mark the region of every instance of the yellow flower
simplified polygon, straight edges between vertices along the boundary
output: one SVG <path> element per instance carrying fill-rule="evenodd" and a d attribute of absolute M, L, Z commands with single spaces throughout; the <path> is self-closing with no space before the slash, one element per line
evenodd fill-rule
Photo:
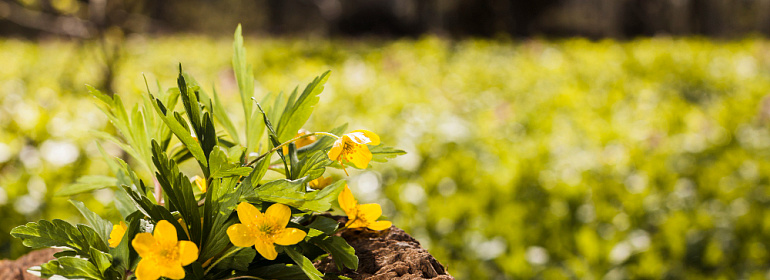
<path fill-rule="evenodd" d="M 302 138 L 294 142 L 297 150 L 298 149 L 313 144 L 318 139 L 314 136 L 307 136 L 309 137 Z M 296 138 L 305 135 L 310 134 L 311 132 L 307 130 L 303 129 L 300 129 L 296 135 L 293 137 Z M 283 152 L 284 154 L 288 154 L 288 146 L 284 146 L 283 148 Z"/>
<path fill-rule="evenodd" d="M 118 246 L 120 243 L 127 230 L 127 225 L 122 221 L 117 225 L 113 225 L 113 228 L 110 234 L 110 237 L 108 241 L 110 247 L 114 248 Z"/>
<path fill-rule="evenodd" d="M 358 168 L 363 169 L 367 167 L 369 162 L 372 158 L 372 154 L 366 145 L 378 145 L 380 142 L 379 136 L 372 132 L 365 130 L 356 130 L 344 135 L 335 141 L 332 148 L 328 153 L 329 158 L 342 164 L 343 164 L 343 160 L 353 163 Z"/>
<path fill-rule="evenodd" d="M 359 204 L 348 187 L 346 185 L 338 197 L 339 204 L 347 215 L 349 220 L 345 226 L 351 228 L 368 228 L 374 230 L 383 230 L 389 228 L 392 223 L 388 221 L 376 221 L 382 214 L 382 210 L 380 204 Z"/>
<path fill-rule="evenodd" d="M 207 190 L 206 180 L 196 175 L 191 178 L 202 193 L 205 193 Z"/>
<path fill-rule="evenodd" d="M 138 280 L 155 280 L 161 277 L 166 277 L 172 279 L 182 279 L 186 276 L 183 267 L 197 260 L 198 256 L 198 249 L 194 242 L 188 241 L 178 241 L 177 236 L 177 231 L 173 225 L 167 221 L 161 220 L 156 225 L 153 234 L 147 233 L 138 233 L 132 242 L 132 245 L 141 258 L 136 270 L 136 275 Z"/>
<path fill-rule="evenodd" d="M 332 183 L 332 178 L 330 177 L 323 177 L 323 176 L 313 180 L 309 183 L 309 187 L 316 190 L 320 190 L 324 188 Z"/>
<path fill-rule="evenodd" d="M 237 213 L 241 224 L 236 224 L 232 225 L 227 229 L 227 233 L 231 241 L 235 246 L 244 247 L 255 246 L 255 249 L 266 259 L 273 260 L 277 257 L 277 253 L 274 244 L 283 245 L 292 245 L 298 243 L 304 239 L 306 235 L 304 231 L 294 228 L 286 228 L 291 216 L 291 211 L 288 206 L 281 204 L 274 204 L 269 207 L 264 214 L 251 204 L 242 201 L 237 207 Z"/>

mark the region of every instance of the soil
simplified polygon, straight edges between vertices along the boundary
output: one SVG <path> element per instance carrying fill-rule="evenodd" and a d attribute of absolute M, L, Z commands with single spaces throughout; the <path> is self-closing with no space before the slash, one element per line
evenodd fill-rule
<path fill-rule="evenodd" d="M 393 226 L 385 231 L 373 231 L 366 229 L 348 229 L 341 232 L 341 236 L 354 248 L 359 259 L 359 265 L 358 270 L 354 271 L 347 268 L 340 272 L 330 256 L 313 264 L 322 272 L 331 273 L 348 277 L 356 280 L 363 279 L 383 280 L 390 279 L 420 279 L 453 280 L 446 270 L 428 251 L 421 247 L 420 243 L 404 231 Z M 39 265 L 53 259 L 53 254 L 59 249 L 44 249 L 31 252 L 14 261 L 8 260 L 0 260 L 0 279 L 7 280 L 36 280 L 40 278 L 26 272 L 29 267 Z M 344 218 L 340 218 L 341 222 L 345 222 Z"/>
<path fill-rule="evenodd" d="M 421 279 L 450 280 L 454 279 L 446 270 L 426 249 L 422 248 L 419 242 L 399 228 L 392 226 L 388 229 L 380 232 L 363 229 L 349 229 L 341 232 L 341 236 L 354 248 L 359 259 L 359 268 L 355 271 L 346 268 L 340 273 L 330 256 L 313 264 L 322 272 L 332 273 L 348 277 L 356 280 L 363 279 L 383 280 L 390 279 Z"/>
<path fill-rule="evenodd" d="M 58 249 L 48 248 L 50 249 L 44 249 L 33 251 L 25 255 L 14 261 L 10 260 L 0 260 L 0 279 L 9 280 L 35 280 L 42 279 L 38 277 L 26 272 L 28 268 L 45 263 L 54 258 L 53 254 L 59 251 Z"/>

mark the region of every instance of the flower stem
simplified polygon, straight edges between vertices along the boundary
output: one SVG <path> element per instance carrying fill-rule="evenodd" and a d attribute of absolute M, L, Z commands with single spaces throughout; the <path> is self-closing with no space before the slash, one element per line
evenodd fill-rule
<path fill-rule="evenodd" d="M 205 270 L 204 275 L 206 274 L 212 269 L 220 262 L 227 257 L 237 252 L 246 247 L 237 247 L 237 249 L 233 249 L 227 252 L 218 259 Z"/>

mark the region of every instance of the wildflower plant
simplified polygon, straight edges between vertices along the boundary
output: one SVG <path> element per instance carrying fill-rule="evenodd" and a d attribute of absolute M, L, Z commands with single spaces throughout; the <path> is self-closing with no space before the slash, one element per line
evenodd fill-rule
<path fill-rule="evenodd" d="M 151 91 L 149 86 L 140 104 L 127 111 L 119 95 L 109 96 L 89 86 L 89 90 L 101 103 L 101 108 L 121 135 L 122 139 L 97 131 L 98 136 L 117 144 L 138 163 L 130 165 L 120 158 L 109 156 L 99 147 L 114 176 L 93 175 L 81 177 L 76 183 L 57 191 L 62 197 L 105 188 L 116 188 L 114 205 L 122 219 L 114 223 L 97 215 L 80 202 L 70 200 L 91 225 L 73 225 L 61 220 L 42 220 L 14 228 L 10 233 L 31 248 L 57 247 L 63 250 L 53 255 L 57 258 L 38 268 L 43 278 L 57 275 L 72 279 L 129 279 L 152 280 L 164 277 L 170 279 L 311 279 L 334 278 L 315 269 L 311 261 L 330 254 L 339 269 L 357 269 L 358 261 L 353 248 L 337 234 L 343 228 L 367 227 L 371 230 L 384 230 L 391 222 L 375 221 L 382 214 L 379 205 L 370 204 L 358 205 L 344 181 L 323 177 L 327 168 L 368 168 L 370 160 L 382 162 L 405 152 L 380 145 L 379 136 L 367 130 L 355 130 L 346 134 L 347 124 L 326 132 L 311 132 L 303 128 L 318 100 L 330 72 L 317 77 L 301 92 L 296 89 L 286 98 L 269 94 L 256 103 L 252 70 L 246 63 L 240 25 L 235 33 L 233 64 L 244 116 L 245 130 L 238 130 L 215 90 L 210 95 L 180 67 L 176 89 Z M 180 172 L 180 164 L 187 161 L 196 162 L 200 173 L 192 177 Z M 351 219 L 343 224 L 329 217 L 328 212 L 336 206 Z M 135 172 L 136 165 L 152 174 L 152 178 L 142 178 L 143 172 Z"/>

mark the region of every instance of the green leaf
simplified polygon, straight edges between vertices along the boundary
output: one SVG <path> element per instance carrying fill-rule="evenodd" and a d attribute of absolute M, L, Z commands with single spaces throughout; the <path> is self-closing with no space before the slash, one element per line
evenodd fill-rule
<path fill-rule="evenodd" d="M 97 268 L 101 274 L 104 274 L 106 270 L 110 268 L 112 264 L 112 257 L 110 254 L 102 252 L 91 247 L 90 252 L 90 256 L 89 260 L 94 263 Z"/>
<path fill-rule="evenodd" d="M 191 123 L 196 135 L 200 138 L 201 137 L 203 125 L 202 124 L 202 112 L 199 104 L 198 99 L 192 88 L 188 87 L 184 77 L 181 64 L 179 64 L 179 74 L 177 80 L 178 87 L 180 91 L 182 100 L 187 116 Z"/>
<path fill-rule="evenodd" d="M 240 139 L 237 131 L 235 127 L 229 117 L 226 110 L 223 106 L 218 94 L 215 88 L 212 90 L 214 99 L 211 105 L 213 110 L 215 119 L 224 126 L 228 133 L 232 137 L 233 142 L 240 145 Z"/>
<path fill-rule="evenodd" d="M 109 238 L 112 228 L 112 223 L 102 218 L 98 215 L 90 210 L 81 202 L 73 200 L 68 201 L 75 206 L 91 225 L 99 235 L 103 242 L 108 243 Z"/>
<path fill-rule="evenodd" d="M 76 225 L 76 227 L 82 234 L 89 248 L 94 248 L 106 253 L 109 249 L 107 242 L 102 240 L 94 229 L 86 225 L 80 224 Z"/>
<path fill-rule="evenodd" d="M 106 176 L 100 175 L 87 175 L 81 177 L 73 184 L 68 185 L 58 190 L 55 194 L 55 196 L 68 196 L 85 192 L 109 187 L 113 187 L 117 186 L 117 179 L 113 177 Z"/>
<path fill-rule="evenodd" d="M 340 193 L 343 189 L 345 185 L 345 180 L 339 180 L 335 182 L 319 191 L 310 192 L 305 195 L 305 203 L 301 206 L 306 209 L 318 212 L 325 212 L 331 208 L 331 203 L 336 200 Z"/>
<path fill-rule="evenodd" d="M 300 178 L 303 177 L 307 177 L 309 181 L 317 178 L 323 175 L 326 167 L 334 162 L 328 158 L 327 154 L 323 151 L 315 151 L 300 160 L 297 165 L 297 172 L 296 177 Z"/>
<path fill-rule="evenodd" d="M 232 64 L 238 86 L 243 107 L 246 128 L 247 142 L 246 146 L 248 151 L 253 151 L 256 147 L 259 140 L 256 136 L 258 128 L 253 118 L 253 107 L 250 99 L 254 93 L 254 77 L 251 66 L 246 64 L 246 52 L 243 41 L 242 30 L 239 23 L 234 35 Z"/>
<path fill-rule="evenodd" d="M 156 179 L 166 193 L 168 198 L 168 202 L 172 211 L 175 209 L 179 212 L 187 225 L 189 226 L 190 240 L 199 245 L 201 244 L 201 219 L 197 201 L 194 196 L 189 178 L 180 172 L 177 164 L 173 161 L 168 159 L 167 155 L 163 152 L 157 142 L 152 140 L 153 156 L 153 161 L 158 171 L 156 174 Z M 181 240 L 188 240 L 186 238 Z"/>
<path fill-rule="evenodd" d="M 379 162 L 385 162 L 389 159 L 396 158 L 394 157 L 406 154 L 406 151 L 396 149 L 391 147 L 387 147 L 381 144 L 376 146 L 370 146 L 369 149 L 373 156 L 372 161 Z"/>
<path fill-rule="evenodd" d="M 40 273 L 42 277 L 47 278 L 57 275 L 72 279 L 82 278 L 87 279 L 103 279 L 101 273 L 94 264 L 85 259 L 74 257 L 62 257 L 41 265 Z"/>
<path fill-rule="evenodd" d="M 131 267 L 132 255 L 136 261 L 136 253 L 133 249 L 130 244 L 136 234 L 139 232 L 142 214 L 141 212 L 137 211 L 132 214 L 127 216 L 126 220 L 128 221 L 127 226 L 128 227 L 117 247 L 110 249 L 110 253 L 113 257 L 113 265 L 119 272 L 123 272 Z"/>
<path fill-rule="evenodd" d="M 215 146 L 209 156 L 209 167 L 211 172 L 210 177 L 215 178 L 220 178 L 230 176 L 246 176 L 250 174 L 253 168 L 247 167 L 241 167 L 239 163 L 235 163 L 229 162 L 229 158 L 227 152 L 224 148 L 220 146 Z"/>
<path fill-rule="evenodd" d="M 26 224 L 12 229 L 11 236 L 22 239 L 22 243 L 26 246 L 35 249 L 51 247 L 65 247 L 76 251 L 78 255 L 88 255 L 90 246 L 83 233 L 76 227 L 62 220 L 56 219 L 51 221 L 41 220 L 36 223 L 32 222 Z"/>
<path fill-rule="evenodd" d="M 304 199 L 305 195 L 305 178 L 296 180 L 282 179 L 269 182 L 256 189 L 256 202 L 263 201 L 275 202 L 285 204 L 303 210 L 305 209 L 300 208 L 305 201 Z"/>
<path fill-rule="evenodd" d="M 319 94 L 324 90 L 324 85 L 328 79 L 331 71 L 327 71 L 320 76 L 317 77 L 310 83 L 306 87 L 302 94 L 294 100 L 296 94 L 292 94 L 289 99 L 278 123 L 276 132 L 279 140 L 284 141 L 290 140 L 297 132 L 308 120 L 315 106 L 320 100 Z"/>
<path fill-rule="evenodd" d="M 151 95 L 151 99 L 154 101 L 153 105 L 161 119 L 165 122 L 168 127 L 187 148 L 189 150 L 199 163 L 204 171 L 204 173 L 208 173 L 208 161 L 200 145 L 191 135 L 191 131 L 176 118 L 177 114 L 173 114 L 171 110 L 167 111 L 161 102 Z"/>
<path fill-rule="evenodd" d="M 243 184 L 236 188 L 239 178 L 235 177 L 229 177 L 221 179 L 214 179 L 206 194 L 206 203 L 204 204 L 203 219 L 203 245 L 202 243 L 199 259 L 204 262 L 223 251 L 229 244 L 229 238 L 221 238 L 227 236 L 226 231 L 228 227 L 236 222 L 237 218 L 229 219 L 244 191 Z M 248 184 L 251 175 L 244 180 L 244 184 Z"/>
<path fill-rule="evenodd" d="M 320 191 L 306 192 L 306 184 L 307 177 L 295 180 L 282 179 L 271 181 L 256 189 L 255 196 L 246 198 L 250 201 L 255 202 L 266 201 L 280 203 L 305 211 L 325 212 L 331 208 L 331 202 L 335 200 L 344 185 L 344 180 L 338 181 Z"/>
<path fill-rule="evenodd" d="M 338 228 L 339 224 L 336 220 L 327 217 L 321 216 L 315 216 L 314 221 L 307 226 L 310 228 L 316 229 L 324 233 L 329 235 L 333 234 L 336 229 Z"/>
<path fill-rule="evenodd" d="M 351 246 L 340 236 L 328 236 L 323 238 L 319 237 L 313 238 L 310 241 L 331 254 L 334 261 L 339 271 L 342 271 L 342 265 L 353 270 L 357 270 L 359 262 L 358 258 L 355 254 L 355 249 Z"/>
<path fill-rule="evenodd" d="M 295 265 L 287 264 L 273 264 L 250 270 L 248 273 L 243 273 L 243 275 L 258 275 L 264 279 L 290 279 L 294 280 L 301 279 L 307 279 L 307 277 L 301 268 Z M 240 277 L 240 273 L 235 275 Z"/>
<path fill-rule="evenodd" d="M 217 264 L 217 268 L 222 269 L 233 269 L 242 271 L 246 271 L 249 269 L 249 265 L 256 255 L 257 254 L 256 250 L 252 247 L 245 247 L 247 248 L 242 248 L 237 252 L 225 258 Z"/>
<path fill-rule="evenodd" d="M 308 258 L 301 254 L 297 252 L 290 246 L 285 246 L 284 250 L 289 256 L 303 271 L 307 277 L 313 280 L 320 280 L 323 278 L 323 274 L 314 267 L 312 263 Z"/>

